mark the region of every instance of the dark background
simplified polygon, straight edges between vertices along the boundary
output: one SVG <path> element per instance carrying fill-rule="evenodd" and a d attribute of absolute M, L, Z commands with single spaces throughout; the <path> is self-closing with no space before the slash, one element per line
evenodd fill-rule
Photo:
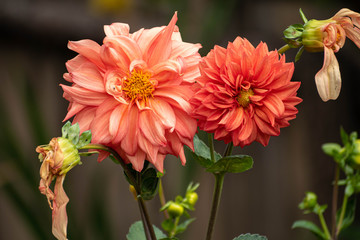
<path fill-rule="evenodd" d="M 267 42 L 269 49 L 278 49 L 283 45 L 282 32 L 288 25 L 302 22 L 297 10 L 301 7 L 308 19 L 328 19 L 344 6 L 360 13 L 360 3 L 355 1 L 298 0 L 294 1 L 179 0 L 170 1 L 162 0 L 145 1 L 141 0 L 76 0 L 1 0 L 0 5 L 0 135 L 0 239 L 8 240 L 23 239 L 29 240 L 53 239 L 51 232 L 51 213 L 45 197 L 38 192 L 39 172 L 40 165 L 35 150 L 37 145 L 48 143 L 51 138 L 60 135 L 68 103 L 63 97 L 59 83 L 66 83 L 61 76 L 66 71 L 65 62 L 74 57 L 75 53 L 67 49 L 67 40 L 91 39 L 101 43 L 104 36 L 103 25 L 115 22 L 127 22 L 133 32 L 143 28 L 166 25 L 175 11 L 178 11 L 178 24 L 184 41 L 202 43 L 202 57 L 216 44 L 224 46 L 238 36 L 245 37 L 255 46 L 261 41 Z M 348 39 L 345 45 L 337 54 L 343 81 L 341 93 L 338 100 L 324 103 L 317 94 L 314 77 L 323 64 L 323 53 L 304 53 L 302 59 L 295 64 L 294 80 L 303 82 L 298 94 L 303 99 L 296 119 L 291 121 L 290 127 L 282 129 L 280 137 L 272 137 L 268 146 L 263 148 L 258 142 L 242 149 L 237 147 L 233 152 L 252 155 L 255 163 L 253 169 L 244 174 L 227 174 L 213 240 L 230 239 L 242 233 L 250 232 L 265 235 L 272 240 L 285 240 L 316 239 L 305 230 L 291 230 L 292 223 L 299 219 L 317 220 L 315 216 L 304 216 L 297 207 L 307 190 L 318 193 L 319 203 L 331 205 L 332 182 L 334 167 L 332 159 L 322 153 L 321 145 L 326 142 L 340 142 L 339 131 L 341 125 L 348 132 L 360 130 L 359 118 L 360 50 Z M 129 192 L 121 168 L 108 159 L 98 164 L 93 157 L 83 159 L 83 165 L 74 168 L 67 176 L 65 189 L 70 199 L 68 206 L 69 223 L 68 227 L 69 239 L 124 239 L 130 225 L 140 218 L 136 203 Z M 187 184 L 191 181 L 200 182 L 199 198 L 194 215 L 197 219 L 180 239 L 205 239 L 212 194 L 213 178 L 190 159 L 184 168 L 175 157 L 169 156 L 165 163 L 166 173 L 163 182 L 167 199 L 174 199 L 177 194 L 184 194 Z M 162 215 L 158 210 L 160 205 L 157 197 L 148 203 L 154 225 L 160 226 Z M 351 240 L 360 239 L 360 215 L 359 210 L 356 216 L 358 220 L 342 239 Z M 293 61 L 296 50 L 287 52 L 287 61 Z M 224 144 L 218 141 L 215 146 L 219 152 L 223 152 Z M 329 210 L 324 214 L 330 225 Z"/>

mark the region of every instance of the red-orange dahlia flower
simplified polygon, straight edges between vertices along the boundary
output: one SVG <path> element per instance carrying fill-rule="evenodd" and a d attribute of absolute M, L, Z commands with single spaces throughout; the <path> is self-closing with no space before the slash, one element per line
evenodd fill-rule
<path fill-rule="evenodd" d="M 195 78 L 199 76 L 198 63 L 201 58 L 198 52 L 201 45 L 183 42 L 176 26 L 177 15 L 176 12 L 168 26 L 148 29 L 142 29 L 130 34 L 128 24 L 118 23 L 103 27 L 106 35 L 101 46 L 92 40 L 83 40 L 76 42 L 69 42 L 69 48 L 79 53 L 75 58 L 67 62 L 68 73 L 64 73 L 64 77 L 72 86 L 61 85 L 64 91 L 64 97 L 71 102 L 65 120 L 75 115 L 74 121 L 79 123 L 81 131 L 91 129 L 93 138 L 91 142 L 107 145 L 118 151 L 125 161 L 130 162 L 135 170 L 141 171 L 145 159 L 151 162 L 159 171 L 163 171 L 163 161 L 166 154 L 172 154 L 180 157 L 183 164 L 187 161 L 184 156 L 183 144 L 193 147 L 192 139 L 196 131 L 196 121 L 190 116 L 191 108 L 189 100 L 193 93 L 191 86 Z"/>
<path fill-rule="evenodd" d="M 198 124 L 201 130 L 213 133 L 215 139 L 224 140 L 226 144 L 232 141 L 235 146 L 245 146 L 256 140 L 265 146 L 268 144 L 270 136 L 276 136 L 280 134 L 280 128 L 288 126 L 290 120 L 295 118 L 298 111 L 294 106 L 303 101 L 295 95 L 301 82 L 290 82 L 294 68 L 293 63 L 286 63 L 284 54 L 279 58 L 277 51 L 269 52 L 266 43 L 261 43 L 255 48 L 245 39 L 239 37 L 233 42 L 228 44 L 227 49 L 216 45 L 200 63 L 201 76 L 195 80 L 198 84 L 196 93 L 190 101 L 194 107 L 193 113 L 195 117 L 199 119 Z"/>

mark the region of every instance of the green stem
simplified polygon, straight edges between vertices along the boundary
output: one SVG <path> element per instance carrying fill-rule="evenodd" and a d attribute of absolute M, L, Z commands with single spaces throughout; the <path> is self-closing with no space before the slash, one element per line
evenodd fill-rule
<path fill-rule="evenodd" d="M 233 142 L 230 142 L 226 147 L 224 154 L 224 157 L 230 156 L 232 154 L 233 148 Z"/>
<path fill-rule="evenodd" d="M 158 190 L 159 198 L 161 206 L 164 206 L 166 203 L 165 197 L 163 189 L 161 177 L 159 180 L 159 188 Z M 163 211 L 165 219 L 169 219 L 169 215 L 167 211 L 167 209 L 166 209 Z"/>
<path fill-rule="evenodd" d="M 214 164 L 215 161 L 214 152 L 214 147 L 213 134 L 209 133 L 208 134 L 208 140 L 210 151 L 211 160 Z"/>
<path fill-rule="evenodd" d="M 332 225 L 331 234 L 332 240 L 337 240 L 336 229 L 337 228 L 336 223 L 336 217 L 338 198 L 338 185 L 340 170 L 339 166 L 336 162 L 335 170 L 334 183 L 333 189 L 332 204 Z"/>
<path fill-rule="evenodd" d="M 223 185 L 225 173 L 221 172 L 219 173 L 214 173 L 215 179 L 215 186 L 213 196 L 213 200 L 212 205 L 211 212 L 208 225 L 206 240 L 210 240 L 212 237 L 214 226 L 215 225 L 216 217 L 221 196 Z"/>
<path fill-rule="evenodd" d="M 285 45 L 278 50 L 278 54 L 282 54 L 291 48 L 290 47 L 287 43 L 286 45 Z"/>
<path fill-rule="evenodd" d="M 321 225 L 326 236 L 328 240 L 331 240 L 331 236 L 329 231 L 325 220 L 322 212 L 318 214 Z"/>
<path fill-rule="evenodd" d="M 181 217 L 176 217 L 175 220 L 174 225 L 170 233 L 169 234 L 169 238 L 170 238 L 174 237 L 176 233 L 176 229 L 178 225 L 180 218 Z"/>
<path fill-rule="evenodd" d="M 138 178 L 137 180 L 131 171 L 131 169 L 125 163 L 119 154 L 113 149 L 104 145 L 100 144 L 89 144 L 78 149 L 89 149 L 100 150 L 108 152 L 116 158 L 124 170 L 124 171 L 132 184 L 136 190 L 138 203 L 141 216 L 143 224 L 144 224 L 144 229 L 146 236 L 147 240 L 156 240 L 156 238 L 153 227 L 151 223 L 149 215 L 145 205 L 144 201 L 141 196 L 141 189 L 140 184 L 141 180 L 140 178 L 140 174 L 138 174 Z"/>
<path fill-rule="evenodd" d="M 345 215 L 348 199 L 348 197 L 345 193 L 343 201 L 340 215 L 339 220 L 337 226 L 336 235 L 338 236 L 341 230 L 343 221 Z"/>

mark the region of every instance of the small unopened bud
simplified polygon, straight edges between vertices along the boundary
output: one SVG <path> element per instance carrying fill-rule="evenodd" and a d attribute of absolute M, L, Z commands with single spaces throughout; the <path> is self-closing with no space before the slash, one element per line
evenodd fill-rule
<path fill-rule="evenodd" d="M 196 203 L 198 199 L 198 194 L 195 192 L 187 192 L 185 198 L 186 198 L 186 202 L 191 206 L 192 206 L 193 208 Z"/>
<path fill-rule="evenodd" d="M 299 208 L 303 210 L 307 210 L 312 211 L 315 207 L 317 204 L 317 195 L 315 193 L 311 192 L 307 192 L 305 197 L 301 203 L 299 204 Z"/>
<path fill-rule="evenodd" d="M 184 207 L 181 205 L 177 203 L 173 202 L 168 206 L 167 210 L 169 214 L 172 218 L 181 217 L 184 212 Z"/>

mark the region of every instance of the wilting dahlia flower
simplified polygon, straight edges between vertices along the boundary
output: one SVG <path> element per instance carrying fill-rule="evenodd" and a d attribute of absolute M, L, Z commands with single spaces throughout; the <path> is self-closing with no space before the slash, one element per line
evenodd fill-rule
<path fill-rule="evenodd" d="M 66 194 L 63 187 L 63 183 L 67 172 L 80 163 L 80 157 L 76 147 L 69 139 L 62 137 L 53 138 L 48 145 L 37 146 L 36 150 L 39 154 L 39 158 L 42 163 L 40 170 L 40 176 L 41 178 L 39 187 L 39 191 L 47 197 L 49 205 L 52 210 L 52 231 L 55 237 L 60 240 L 66 240 L 68 218 L 67 220 L 66 206 L 69 201 L 69 199 Z M 56 177 L 56 181 L 54 187 L 54 191 L 50 190 L 50 185 Z"/>
<path fill-rule="evenodd" d="M 201 76 L 195 80 L 198 84 L 196 93 L 190 101 L 194 107 L 194 116 L 199 119 L 198 124 L 201 130 L 213 133 L 215 139 L 223 140 L 227 143 L 232 141 L 235 146 L 239 145 L 242 147 L 256 141 L 260 142 L 264 146 L 268 144 L 270 136 L 280 135 L 280 128 L 290 125 L 288 121 L 295 118 L 298 111 L 294 106 L 303 101 L 295 95 L 301 83 L 290 81 L 294 68 L 292 63 L 286 63 L 284 54 L 279 58 L 277 51 L 269 52 L 266 43 L 261 43 L 255 48 L 245 39 L 239 37 L 233 42 L 228 44 L 227 49 L 217 46 L 201 61 L 200 66 Z"/>
<path fill-rule="evenodd" d="M 341 76 L 338 62 L 334 53 L 338 52 L 343 46 L 347 37 L 351 40 L 360 48 L 360 14 L 345 8 L 335 14 L 332 18 L 325 20 L 309 20 L 304 26 L 304 30 L 301 36 L 302 38 L 302 43 L 307 51 L 313 52 L 324 51 L 324 62 L 321 70 L 316 74 L 315 79 L 318 92 L 323 101 L 328 101 L 330 98 L 334 100 L 338 98 L 341 87 Z"/>
<path fill-rule="evenodd" d="M 163 171 L 163 161 L 166 154 L 172 154 L 180 157 L 183 165 L 185 161 L 183 149 L 184 143 L 192 148 L 193 144 L 192 140 L 196 131 L 196 120 L 190 117 L 191 107 L 188 101 L 193 93 L 191 85 L 199 74 L 198 63 L 201 58 L 198 52 L 200 45 L 183 42 L 176 26 L 177 15 L 176 12 L 168 26 L 148 29 L 141 29 L 131 34 L 127 24 L 117 23 L 104 27 L 106 36 L 101 46 L 92 40 L 83 40 L 75 42 L 69 42 L 69 48 L 79 53 L 75 58 L 66 63 L 68 73 L 64 73 L 64 77 L 72 86 L 61 85 L 64 91 L 64 96 L 70 103 L 65 120 L 75 116 L 74 121 L 79 123 L 81 131 L 90 129 L 93 135 L 92 142 L 107 145 L 118 151 L 125 161 L 130 162 L 135 170 L 141 171 L 145 159 L 153 163 L 159 171 Z"/>

